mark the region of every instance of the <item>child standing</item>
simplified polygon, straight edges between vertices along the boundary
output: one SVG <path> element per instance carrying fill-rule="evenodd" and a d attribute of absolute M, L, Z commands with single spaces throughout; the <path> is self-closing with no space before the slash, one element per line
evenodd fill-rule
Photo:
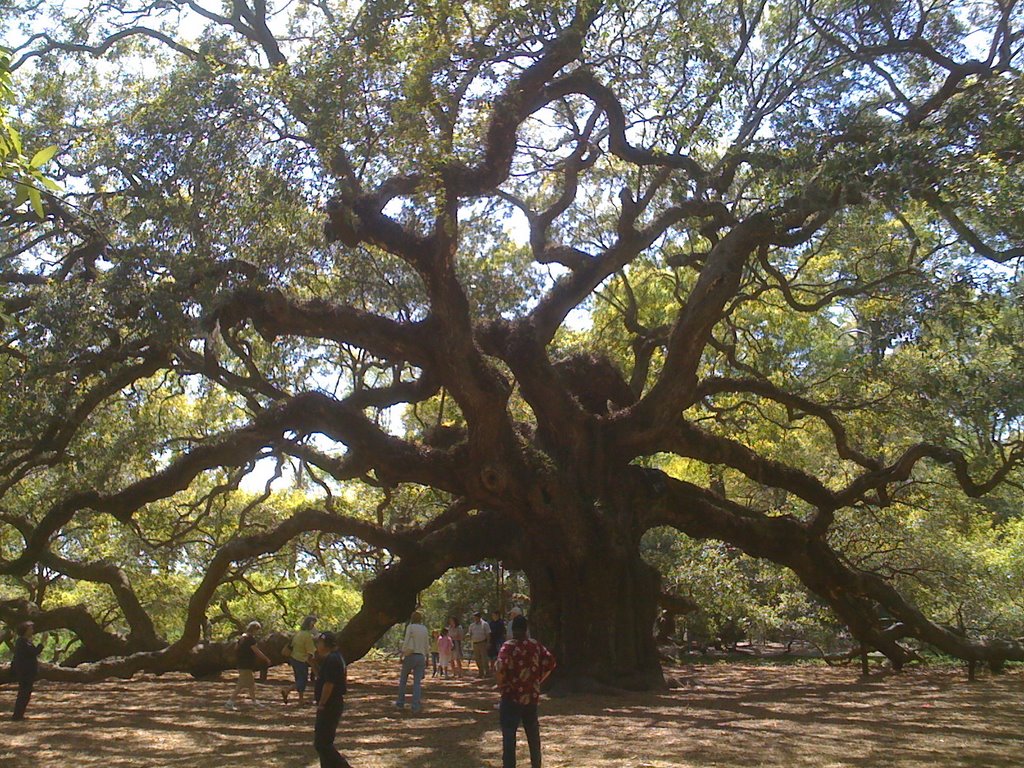
<path fill-rule="evenodd" d="M 449 668 L 452 663 L 454 650 L 454 640 L 450 637 L 448 628 L 443 628 L 437 640 L 437 646 L 442 677 L 447 677 Z M 454 669 L 452 673 L 454 676 Z"/>
<path fill-rule="evenodd" d="M 431 653 L 432 675 L 433 679 L 437 677 L 439 673 L 439 648 L 438 641 L 441 633 L 435 633 L 432 638 L 431 647 Z"/>

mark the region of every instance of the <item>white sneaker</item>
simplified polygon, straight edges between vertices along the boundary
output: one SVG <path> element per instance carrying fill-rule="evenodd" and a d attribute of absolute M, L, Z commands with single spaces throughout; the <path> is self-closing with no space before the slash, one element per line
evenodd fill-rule
<path fill-rule="evenodd" d="M 228 700 L 228 701 L 225 706 L 228 710 L 235 711 L 237 710 L 237 706 L 233 700 Z"/>

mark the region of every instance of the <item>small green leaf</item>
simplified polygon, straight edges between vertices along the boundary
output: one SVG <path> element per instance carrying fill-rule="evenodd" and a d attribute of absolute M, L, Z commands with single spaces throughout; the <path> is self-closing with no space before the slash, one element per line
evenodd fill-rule
<path fill-rule="evenodd" d="M 16 153 L 20 155 L 23 150 L 20 134 L 14 127 L 7 125 L 7 131 L 13 145 Z"/>
<path fill-rule="evenodd" d="M 39 182 L 47 188 L 54 192 L 62 192 L 63 190 L 60 184 L 53 180 L 44 176 L 40 175 L 37 177 Z"/>
<path fill-rule="evenodd" d="M 58 145 L 51 145 L 40 150 L 34 154 L 30 161 L 30 165 L 33 167 L 38 168 L 45 164 L 55 156 L 58 150 Z"/>
<path fill-rule="evenodd" d="M 34 187 L 28 187 L 28 194 L 32 207 L 41 220 L 45 216 L 45 211 L 43 207 L 41 193 Z"/>

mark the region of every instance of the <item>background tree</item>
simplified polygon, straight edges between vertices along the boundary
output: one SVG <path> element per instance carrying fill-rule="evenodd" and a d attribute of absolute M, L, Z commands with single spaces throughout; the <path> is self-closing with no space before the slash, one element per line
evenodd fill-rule
<path fill-rule="evenodd" d="M 813 2 L 470 3 L 196 2 L 122 0 L 76 6 L 33 2 L 8 21 L 15 70 L 31 80 L 24 130 L 63 149 L 58 164 L 68 194 L 43 199 L 45 222 L 5 219 L 5 340 L 3 433 L 1 573 L 20 580 L 40 566 L 111 589 L 130 631 L 115 636 L 86 611 L 62 622 L 102 659 L 115 647 L 131 656 L 81 669 L 83 676 L 188 666 L 211 602 L 248 564 L 321 534 L 368 546 L 362 606 L 342 630 L 345 655 L 353 660 L 413 608 L 418 594 L 450 569 L 495 558 L 527 575 L 537 632 L 555 647 L 563 681 L 648 685 L 662 679 L 652 631 L 662 576 L 640 556 L 644 533 L 664 526 L 787 567 L 863 643 L 901 665 L 914 656 L 909 639 L 970 660 L 1024 659 L 1021 644 L 968 634 L 923 614 L 871 536 L 914 535 L 914 512 L 1015 487 L 1020 456 L 1019 281 L 1010 268 L 1021 255 L 1022 10 L 1015 4 Z M 161 567 L 197 575 L 176 636 L 161 638 L 122 567 L 86 559 L 82 540 L 113 529 L 129 546 L 152 541 L 159 526 Z M 316 501 L 288 508 L 272 490 L 240 502 L 240 480 L 262 461 L 291 462 Z M 994 509 L 963 503 L 964 516 L 981 521 Z"/>

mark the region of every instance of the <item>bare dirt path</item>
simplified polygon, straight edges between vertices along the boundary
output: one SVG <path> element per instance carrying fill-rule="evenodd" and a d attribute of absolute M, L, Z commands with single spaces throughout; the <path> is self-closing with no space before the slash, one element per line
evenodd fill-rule
<path fill-rule="evenodd" d="M 999 768 L 1024 765 L 1024 670 L 969 683 L 954 670 L 930 669 L 859 680 L 853 667 L 719 665 L 675 669 L 676 686 L 666 692 L 603 697 L 590 695 L 541 702 L 546 768 L 683 768 L 716 766 L 837 768 L 841 766 Z M 311 745 L 312 709 L 281 706 L 278 688 L 286 683 L 286 671 L 278 668 L 259 692 L 267 706 L 230 713 L 224 706 L 234 678 L 229 673 L 221 682 L 197 682 L 182 674 L 66 687 L 40 682 L 26 723 L 0 722 L 0 767 L 9 768 L 80 766 L 91 768 L 217 768 L 229 766 L 308 768 L 317 764 Z M 356 768 L 494 768 L 500 765 L 500 743 L 492 686 L 472 681 L 427 680 L 425 712 L 419 717 L 397 716 L 391 711 L 396 667 L 380 663 L 359 663 L 350 668 L 351 689 L 338 743 Z M 14 688 L 0 688 L 0 707 L 6 714 L 13 704 Z M 530 765 L 523 742 L 518 764 Z"/>

